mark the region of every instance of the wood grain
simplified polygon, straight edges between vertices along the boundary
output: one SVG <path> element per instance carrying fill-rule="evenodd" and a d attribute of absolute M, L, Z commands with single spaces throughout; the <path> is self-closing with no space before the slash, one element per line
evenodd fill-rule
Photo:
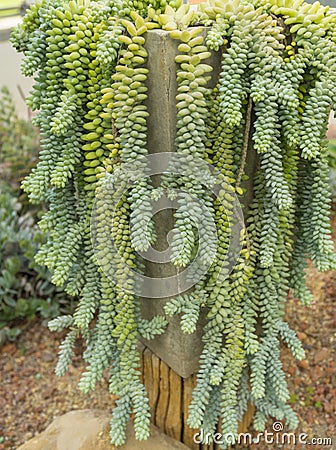
<path fill-rule="evenodd" d="M 166 433 L 170 436 L 180 441 L 182 440 L 182 407 L 183 403 L 182 394 L 182 378 L 171 369 L 169 369 L 169 380 L 170 392 L 168 408 L 166 422 Z"/>
<path fill-rule="evenodd" d="M 193 375 L 188 378 L 183 380 L 183 442 L 192 449 L 199 450 L 199 445 L 194 443 L 194 439 L 193 438 L 195 434 L 198 430 L 190 428 L 187 423 L 188 415 L 188 410 L 192 397 L 192 393 L 194 388 L 196 384 L 196 377 L 197 376 Z"/>
<path fill-rule="evenodd" d="M 192 392 L 196 383 L 196 376 L 194 375 L 188 378 L 182 378 L 175 372 L 164 362 L 150 350 L 141 344 L 140 349 L 141 360 L 142 378 L 148 394 L 152 418 L 152 422 L 165 433 L 178 441 L 182 442 L 188 447 L 193 450 L 219 450 L 219 445 L 213 443 L 209 445 L 197 444 L 194 441 L 194 436 L 198 430 L 192 429 L 187 425 L 188 409 L 192 396 Z M 254 408 L 250 405 L 242 421 L 239 425 L 239 432 L 246 432 L 253 418 L 254 412 Z"/>
<path fill-rule="evenodd" d="M 155 420 L 156 424 L 160 429 L 166 433 L 166 421 L 168 409 L 168 404 L 170 395 L 169 374 L 169 368 L 161 359 L 160 364 L 160 375 L 159 392 L 159 396 L 155 413 Z"/>

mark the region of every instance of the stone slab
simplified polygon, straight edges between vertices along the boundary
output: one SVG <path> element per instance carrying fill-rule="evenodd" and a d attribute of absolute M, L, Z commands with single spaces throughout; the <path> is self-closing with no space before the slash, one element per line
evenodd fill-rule
<path fill-rule="evenodd" d="M 133 428 L 130 422 L 127 431 L 127 442 L 125 445 L 118 447 L 111 445 L 109 436 L 110 428 L 110 417 L 106 412 L 94 410 L 80 410 L 70 412 L 62 416 L 58 417 L 49 425 L 45 431 L 30 440 L 16 450 L 120 450 L 189 450 L 185 445 L 167 436 L 159 431 L 157 427 L 151 426 L 151 437 L 146 441 L 135 441 Z"/>

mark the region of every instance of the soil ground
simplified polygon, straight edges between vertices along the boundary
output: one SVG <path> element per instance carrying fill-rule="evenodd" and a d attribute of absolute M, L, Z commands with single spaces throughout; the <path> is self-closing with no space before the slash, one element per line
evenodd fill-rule
<path fill-rule="evenodd" d="M 44 430 L 52 421 L 56 417 L 72 410 L 93 408 L 113 411 L 114 400 L 109 393 L 107 381 L 103 379 L 97 386 L 95 392 L 85 395 L 77 387 L 82 372 L 84 368 L 81 356 L 76 355 L 68 373 L 63 377 L 56 377 L 54 370 L 57 359 L 58 347 L 63 337 L 62 333 L 52 333 L 38 321 L 33 321 L 25 324 L 24 329 L 16 342 L 5 344 L 0 350 L 0 450 L 13 450 L 36 434 Z"/>
<path fill-rule="evenodd" d="M 24 324 L 22 333 L 16 342 L 3 345 L 0 350 L 0 450 L 13 450 L 31 437 L 45 429 L 55 417 L 72 410 L 90 408 L 112 410 L 114 403 L 113 397 L 109 395 L 107 381 L 102 379 L 94 393 L 85 396 L 78 390 L 77 385 L 84 367 L 80 355 L 82 349 L 79 349 L 68 374 L 58 379 L 54 374 L 58 348 L 63 335 L 51 332 L 37 320 Z M 299 418 L 299 427 L 296 432 L 297 440 L 300 433 L 308 434 L 307 441 L 311 445 L 292 445 L 287 442 L 278 444 L 261 442 L 250 446 L 250 450 L 296 449 L 336 449 L 336 369 L 335 365 L 336 341 L 335 333 L 336 325 L 336 317 L 334 313 L 334 304 L 336 297 L 336 272 L 320 273 L 310 268 L 308 272 L 308 282 L 315 296 L 316 302 L 310 307 L 304 307 L 296 300 L 290 297 L 287 306 L 287 318 L 291 327 L 296 331 L 307 353 L 307 359 L 296 363 L 287 349 L 283 349 L 283 363 L 288 380 L 291 397 L 290 401 Z M 322 439 L 333 438 L 332 445 L 325 441 L 320 444 L 313 444 L 312 437 Z M 267 431 L 272 432 L 273 421 L 269 421 Z M 336 232 L 336 220 L 334 216 L 333 228 Z M 284 428 L 283 432 L 290 432 Z"/>

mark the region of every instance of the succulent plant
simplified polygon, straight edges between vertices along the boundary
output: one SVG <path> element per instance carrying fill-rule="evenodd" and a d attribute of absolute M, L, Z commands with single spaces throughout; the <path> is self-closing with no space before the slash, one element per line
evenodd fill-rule
<path fill-rule="evenodd" d="M 290 287 L 307 305 L 312 299 L 305 283 L 305 269 L 308 257 L 320 271 L 336 267 L 329 222 L 328 155 L 325 138 L 328 115 L 336 95 L 336 18 L 317 2 L 311 5 L 299 0 L 211 0 L 194 10 L 180 2 L 114 1 L 78 1 L 41 0 L 32 6 L 12 37 L 13 45 L 25 55 L 21 69 L 36 80 L 28 105 L 39 111 L 34 122 L 40 127 L 42 148 L 39 162 L 22 185 L 32 201 L 49 200 L 49 210 L 41 220 L 41 228 L 49 234 L 49 239 L 37 256 L 38 261 L 53 270 L 53 282 L 82 297 L 74 315 L 57 318 L 50 325 L 52 329 L 71 328 L 61 348 L 57 372 L 63 374 L 69 365 L 76 339 L 82 335 L 88 346 L 83 356 L 89 365 L 79 385 L 85 391 L 92 390 L 106 367 L 110 369 L 110 391 L 121 397 L 113 414 L 111 438 L 115 445 L 124 444 L 126 422 L 133 411 L 137 440 L 148 438 L 150 417 L 147 395 L 139 377 L 138 337 L 152 338 L 164 331 L 168 320 L 160 315 L 146 322 L 140 314 L 141 298 L 120 287 L 126 284 L 132 291 L 133 269 L 142 270 L 142 261 L 138 254 L 151 246 L 155 240 L 151 200 L 166 191 L 173 198 L 177 188 L 185 193 L 175 217 L 171 261 L 181 269 L 193 261 L 198 240 L 194 221 L 202 215 L 193 198 L 205 204 L 216 227 L 217 239 L 216 255 L 206 274 L 200 277 L 193 291 L 170 299 L 165 306 L 166 317 L 180 313 L 182 330 L 186 333 L 194 332 L 202 307 L 207 311 L 199 373 L 190 408 L 189 425 L 212 433 L 220 420 L 223 434 L 237 436 L 238 423 L 250 402 L 256 406 L 255 427 L 262 431 L 269 416 L 287 420 L 289 427 L 297 426 L 297 418 L 287 403 L 289 395 L 280 359 L 279 340 L 283 340 L 298 359 L 305 357 L 302 345 L 284 319 L 284 307 Z M 148 30 L 165 29 L 177 43 L 176 152 L 197 173 L 197 159 L 208 161 L 226 179 L 229 188 L 216 199 L 191 176 L 163 175 L 159 188 L 153 186 L 142 158 L 147 156 L 147 79 L 152 76 L 146 67 L 148 55 L 145 45 Z M 259 163 L 254 177 L 253 200 L 246 213 L 247 221 L 239 236 L 240 247 L 233 270 L 229 270 L 228 253 L 235 195 L 243 196 L 247 154 L 251 150 L 250 133 Z M 113 188 L 103 181 L 125 164 L 136 164 L 143 175 L 141 181 L 122 195 L 115 214 L 109 212 L 113 205 Z M 216 88 L 210 89 L 208 83 L 212 68 L 208 61 L 211 51 L 221 51 L 221 70 Z M 213 245 L 209 224 L 203 216 L 203 242 L 198 246 L 201 260 L 205 265 Z M 94 203 L 99 224 L 98 265 L 91 238 L 90 221 Z M 119 260 L 110 244 L 111 236 L 118 247 Z"/>

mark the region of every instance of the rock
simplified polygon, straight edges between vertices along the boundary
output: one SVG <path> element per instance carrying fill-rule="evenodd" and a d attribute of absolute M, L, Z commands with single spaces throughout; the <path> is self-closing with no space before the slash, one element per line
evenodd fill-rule
<path fill-rule="evenodd" d="M 51 423 L 46 430 L 21 446 L 16 450 L 116 450 L 189 450 L 186 446 L 160 432 L 156 427 L 152 426 L 150 438 L 146 441 L 136 441 L 134 435 L 133 428 L 130 423 L 127 429 L 127 443 L 121 447 L 116 447 L 110 444 L 109 432 L 110 426 L 110 415 L 103 411 L 89 410 L 81 410 L 79 411 L 73 411 L 57 418 Z"/>
<path fill-rule="evenodd" d="M 324 372 L 320 366 L 316 366 L 315 365 L 314 370 L 311 371 L 310 375 L 311 379 L 315 382 L 317 382 L 323 378 Z"/>
<path fill-rule="evenodd" d="M 300 325 L 299 323 L 301 329 L 304 331 L 308 329 L 306 328 L 309 328 L 309 323 L 304 321 L 300 321 Z"/>
<path fill-rule="evenodd" d="M 308 369 L 309 367 L 309 362 L 306 360 L 301 360 L 303 361 L 298 361 L 298 366 L 303 369 Z"/>
<path fill-rule="evenodd" d="M 324 361 L 325 363 L 327 359 L 328 359 L 330 355 L 330 351 L 326 348 L 322 348 L 319 352 L 315 354 L 314 361 L 315 364 L 318 364 Z"/>
<path fill-rule="evenodd" d="M 302 342 L 306 340 L 307 338 L 307 334 L 303 332 L 298 331 L 297 334 L 298 339 Z"/>
<path fill-rule="evenodd" d="M 286 370 L 289 374 L 293 376 L 294 374 L 295 376 L 296 371 L 296 367 L 294 366 L 288 366 L 290 367 L 286 368 Z"/>
<path fill-rule="evenodd" d="M 328 413 L 331 414 L 333 414 L 334 410 L 334 406 L 331 402 L 325 401 L 323 403 L 324 410 Z"/>

